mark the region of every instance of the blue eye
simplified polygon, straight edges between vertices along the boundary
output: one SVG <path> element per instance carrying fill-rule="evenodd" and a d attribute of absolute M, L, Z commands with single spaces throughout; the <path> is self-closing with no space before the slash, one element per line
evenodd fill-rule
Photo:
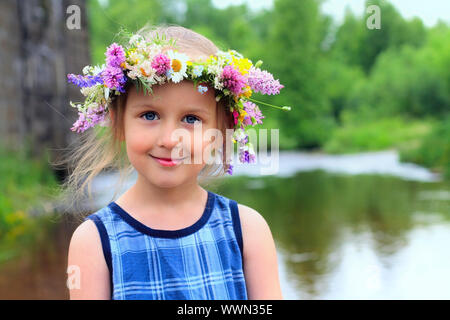
<path fill-rule="evenodd" d="M 141 116 L 141 117 L 143 116 L 145 120 L 155 120 L 154 118 L 156 114 L 153 112 L 146 112 L 146 113 Z"/>
<path fill-rule="evenodd" d="M 192 115 L 189 115 L 185 117 L 187 119 L 191 121 L 192 121 L 194 122 L 189 122 L 187 123 L 194 124 L 195 121 L 198 120 L 196 121 L 201 121 L 200 119 Z"/>
<path fill-rule="evenodd" d="M 157 117 L 156 113 L 152 111 L 149 111 L 145 113 L 140 116 L 149 121 L 156 120 L 158 120 L 154 117 Z M 184 118 L 187 119 L 187 123 L 192 124 L 194 124 L 196 120 L 197 121 L 202 121 L 197 117 L 192 115 L 188 115 Z"/>

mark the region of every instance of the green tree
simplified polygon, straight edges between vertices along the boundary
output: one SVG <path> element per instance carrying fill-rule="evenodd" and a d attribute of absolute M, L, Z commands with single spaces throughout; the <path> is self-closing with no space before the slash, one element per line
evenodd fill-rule
<path fill-rule="evenodd" d="M 123 27 L 130 31 L 136 31 L 147 23 L 155 23 L 162 14 L 162 7 L 160 1 L 156 0 L 148 0 L 144 1 L 136 0 L 130 0 L 126 1 L 120 0 L 110 0 L 102 4 L 97 0 L 88 0 L 88 11 L 92 57 L 94 63 L 99 64 L 103 63 L 105 58 L 104 53 L 107 46 L 117 39 L 114 38 L 115 34 Z"/>
<path fill-rule="evenodd" d="M 376 5 L 380 7 L 381 17 L 381 29 L 368 29 L 366 26 L 366 20 L 370 15 L 370 13 L 365 13 L 362 23 L 363 33 L 360 45 L 360 59 L 363 69 L 368 73 L 376 60 L 379 54 L 391 47 L 398 47 L 405 44 L 413 46 L 420 46 L 424 42 L 426 34 L 423 24 L 419 20 L 414 20 L 410 22 L 405 21 L 395 7 L 387 1 L 383 0 L 366 0 L 365 9 L 371 5 Z"/>
<path fill-rule="evenodd" d="M 285 86 L 281 95 L 273 99 L 280 104 L 292 106 L 292 110 L 288 113 L 277 114 L 280 120 L 280 141 L 290 141 L 288 146 L 303 147 L 318 147 L 325 140 L 334 124 L 327 99 L 323 94 L 324 82 L 321 63 L 323 55 L 319 47 L 324 39 L 321 38 L 323 27 L 319 9 L 319 2 L 315 0 L 279 0 L 274 3 L 273 23 L 266 48 L 270 57 L 270 68 Z"/>

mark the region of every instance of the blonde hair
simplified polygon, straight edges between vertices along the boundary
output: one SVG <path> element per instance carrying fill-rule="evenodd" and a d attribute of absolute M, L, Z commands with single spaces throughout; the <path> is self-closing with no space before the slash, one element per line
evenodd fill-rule
<path fill-rule="evenodd" d="M 68 148 L 68 152 L 64 155 L 62 160 L 57 160 L 51 163 L 55 166 L 62 166 L 70 170 L 61 188 L 60 200 L 65 206 L 64 212 L 78 212 L 83 215 L 93 208 L 91 187 L 94 178 L 103 171 L 118 170 L 120 174 L 119 182 L 116 186 L 112 201 L 117 195 L 126 180 L 134 170 L 126 155 L 123 139 L 124 135 L 123 120 L 128 93 L 134 86 L 130 81 L 125 88 L 125 92 L 115 98 L 108 107 L 114 111 L 109 114 L 109 125 L 102 128 L 98 126 L 81 134 L 79 139 Z M 169 39 L 176 39 L 177 49 L 181 52 L 188 52 L 206 56 L 215 55 L 219 49 L 211 40 L 189 29 L 176 25 L 163 25 L 155 26 L 147 25 L 136 32 L 147 39 L 164 36 Z M 224 176 L 228 167 L 228 159 L 226 159 L 226 129 L 233 129 L 233 122 L 227 100 L 221 99 L 216 105 L 216 112 L 218 129 L 222 132 L 223 140 L 222 164 L 206 164 L 199 174 L 198 182 L 204 185 L 213 186 L 215 178 Z M 88 198 L 91 205 L 83 206 Z"/>

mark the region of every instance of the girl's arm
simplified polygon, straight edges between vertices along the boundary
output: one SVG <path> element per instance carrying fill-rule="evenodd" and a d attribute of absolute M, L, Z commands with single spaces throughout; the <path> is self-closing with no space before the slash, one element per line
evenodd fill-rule
<path fill-rule="evenodd" d="M 94 222 L 90 220 L 85 220 L 74 232 L 71 239 L 68 255 L 68 279 L 67 284 L 69 288 L 70 296 L 71 300 L 81 299 L 106 300 L 111 299 L 110 292 L 109 271 L 103 255 L 103 251 L 99 234 Z"/>
<path fill-rule="evenodd" d="M 278 271 L 278 265 L 275 244 L 270 229 L 266 221 L 258 212 L 251 208 L 244 205 L 238 204 L 240 218 L 243 237 L 244 265 L 244 271 L 247 288 L 248 299 L 253 300 L 283 299 L 282 296 Z"/>

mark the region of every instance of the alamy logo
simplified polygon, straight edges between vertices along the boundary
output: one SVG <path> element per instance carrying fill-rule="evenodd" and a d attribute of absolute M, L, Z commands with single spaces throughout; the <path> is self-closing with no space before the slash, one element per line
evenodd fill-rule
<path fill-rule="evenodd" d="M 81 274 L 80 267 L 76 265 L 69 265 L 67 269 L 67 272 L 68 276 L 66 284 L 68 289 L 72 290 L 73 289 L 80 289 L 81 287 Z"/>
<path fill-rule="evenodd" d="M 381 11 L 379 6 L 375 5 L 371 5 L 367 7 L 366 12 L 367 13 L 371 15 L 367 18 L 366 23 L 367 28 L 371 30 L 376 29 L 381 29 Z"/>
<path fill-rule="evenodd" d="M 70 14 L 70 15 L 66 20 L 66 25 L 69 30 L 80 29 L 81 29 L 81 10 L 79 6 L 75 5 L 71 5 L 67 7 L 66 14 Z"/>
<path fill-rule="evenodd" d="M 233 140 L 237 140 L 238 148 L 242 148 L 241 142 L 242 142 L 241 130 L 235 131 L 232 129 L 225 129 L 225 137 L 220 130 L 214 128 L 208 129 L 203 132 L 201 123 L 194 124 L 194 132 L 179 127 L 170 133 L 170 139 L 178 144 L 171 150 L 171 159 L 178 159 L 185 164 L 214 164 L 218 164 L 222 162 L 221 154 L 225 153 L 225 159 L 234 158 L 234 151 Z M 269 135 L 267 129 L 259 129 L 259 132 L 253 128 L 247 130 L 248 138 L 253 148 L 252 153 L 258 151 L 258 155 L 255 162 L 260 164 L 259 170 L 262 175 L 270 175 L 278 173 L 279 169 L 279 129 L 270 129 L 270 152 L 268 152 L 268 141 Z M 190 149 L 193 145 L 193 150 L 197 150 L 194 154 L 190 155 Z M 201 150 L 205 141 L 207 143 L 205 149 Z"/>

